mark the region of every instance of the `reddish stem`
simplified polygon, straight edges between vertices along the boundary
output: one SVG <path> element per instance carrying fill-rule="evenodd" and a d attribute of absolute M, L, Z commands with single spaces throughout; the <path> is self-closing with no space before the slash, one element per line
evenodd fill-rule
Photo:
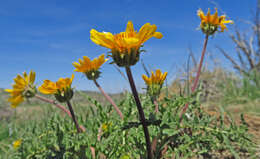
<path fill-rule="evenodd" d="M 95 148 L 94 147 L 90 147 L 92 158 L 95 159 Z"/>
<path fill-rule="evenodd" d="M 48 99 L 44 97 L 40 96 L 36 94 L 35 96 L 36 98 L 48 103 L 55 105 L 57 107 L 67 114 L 69 117 L 72 117 L 70 111 L 63 106 L 57 103 L 53 100 Z"/>
<path fill-rule="evenodd" d="M 75 115 L 71 104 L 69 100 L 68 99 L 67 104 L 68 105 L 72 118 L 72 119 L 76 127 L 78 133 L 82 132 L 83 131 L 79 128 L 81 127 L 79 126 Z"/>
<path fill-rule="evenodd" d="M 153 102 L 155 106 L 155 113 L 157 114 L 159 111 L 159 107 L 158 103 L 156 99 L 154 99 Z"/>
<path fill-rule="evenodd" d="M 206 50 L 206 48 L 208 40 L 208 35 L 206 35 L 203 48 L 202 53 L 202 55 L 200 61 L 199 67 L 197 73 L 194 83 L 193 87 L 192 88 L 192 93 L 196 90 L 198 83 L 201 71 L 204 58 Z"/>
<path fill-rule="evenodd" d="M 72 116 L 69 110 L 64 107 L 64 106 L 57 103 L 53 100 L 48 99 L 44 97 L 40 96 L 36 94 L 35 97 L 38 99 L 43 101 L 54 105 L 60 109 L 64 112 L 71 118 L 72 118 Z M 79 127 L 81 130 L 81 132 L 85 132 L 85 130 L 86 130 L 84 126 L 80 125 Z"/>
<path fill-rule="evenodd" d="M 193 94 L 196 89 L 198 84 L 198 83 L 201 71 L 204 58 L 206 50 L 208 39 L 208 35 L 209 37 L 208 33 L 205 38 L 203 48 L 201 57 L 200 61 L 199 66 L 195 80 L 191 90 L 192 92 Z M 186 111 L 189 105 L 189 103 L 187 103 L 183 109 L 180 115 L 180 122 L 182 121 L 182 117 L 183 115 Z"/>
<path fill-rule="evenodd" d="M 125 67 L 129 82 L 131 87 L 132 93 L 134 97 L 139 114 L 141 124 L 142 124 L 145 136 L 146 144 L 147 155 L 147 159 L 152 159 L 152 153 L 150 137 L 149 132 L 147 125 L 146 118 L 145 120 L 145 115 L 142 107 L 141 104 L 138 94 L 131 71 L 130 67 L 127 66 Z"/>
<path fill-rule="evenodd" d="M 105 93 L 101 86 L 98 84 L 96 80 L 93 80 L 96 86 L 97 86 L 100 91 L 105 97 L 112 105 L 122 120 L 124 119 L 122 118 L 124 118 L 122 113 L 115 103 L 109 95 Z"/>

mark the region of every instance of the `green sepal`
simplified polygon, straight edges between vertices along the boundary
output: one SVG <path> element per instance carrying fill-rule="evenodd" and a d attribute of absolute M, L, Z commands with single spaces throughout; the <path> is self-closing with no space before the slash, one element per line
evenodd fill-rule
<path fill-rule="evenodd" d="M 69 87 L 67 88 L 62 91 L 58 90 L 58 92 L 54 94 L 55 97 L 57 101 L 62 102 L 60 103 L 66 102 L 72 99 L 74 93 L 72 89 Z"/>

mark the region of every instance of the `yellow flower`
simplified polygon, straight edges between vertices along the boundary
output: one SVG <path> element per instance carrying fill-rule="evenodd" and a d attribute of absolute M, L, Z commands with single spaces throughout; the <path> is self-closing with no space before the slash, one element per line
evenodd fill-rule
<path fill-rule="evenodd" d="M 31 71 L 30 72 L 29 77 L 26 72 L 23 73 L 23 77 L 18 74 L 16 78 L 14 78 L 15 85 L 14 83 L 13 85 L 13 89 L 5 89 L 5 91 L 10 93 L 10 98 L 7 100 L 11 103 L 11 107 L 13 108 L 16 108 L 18 105 L 24 101 L 24 98 L 30 98 L 34 96 L 36 92 L 36 89 L 33 83 L 34 83 L 35 79 L 35 72 Z"/>
<path fill-rule="evenodd" d="M 149 39 L 153 37 L 160 39 L 163 35 L 159 32 L 156 32 L 157 27 L 156 25 L 152 25 L 149 23 L 144 24 L 140 29 L 139 32 L 135 31 L 133 25 L 134 24 L 130 21 L 129 21 L 126 28 L 126 31 L 113 35 L 112 33 L 108 32 L 99 32 L 94 29 L 93 28 L 90 32 L 91 36 L 90 37 L 93 42 L 101 46 L 111 49 L 112 56 L 114 60 L 114 62 L 118 64 L 120 66 L 128 66 L 133 65 L 139 60 L 140 48 L 143 44 L 145 42 Z"/>
<path fill-rule="evenodd" d="M 101 127 L 103 132 L 108 132 L 108 131 L 112 124 L 113 123 L 109 122 L 107 123 L 103 123 Z"/>
<path fill-rule="evenodd" d="M 56 98 L 59 102 L 63 102 L 67 101 L 71 99 L 73 95 L 73 92 L 71 88 L 71 84 L 74 78 L 74 74 L 72 74 L 71 78 L 60 78 L 57 82 L 53 82 L 49 80 L 44 80 L 44 82 L 38 89 L 41 93 L 46 94 L 54 94 Z"/>
<path fill-rule="evenodd" d="M 20 146 L 22 142 L 22 140 L 20 139 L 13 142 L 13 148 L 16 149 L 19 147 L 20 147 Z"/>
<path fill-rule="evenodd" d="M 226 20 L 226 15 L 218 16 L 217 8 L 215 8 L 216 12 L 212 15 L 210 13 L 210 9 L 208 9 L 207 15 L 204 15 L 204 12 L 200 9 L 198 10 L 197 15 L 200 17 L 201 21 L 200 27 L 205 34 L 213 35 L 217 30 L 219 26 L 221 30 L 220 31 L 222 32 L 227 28 L 225 24 L 230 23 L 232 24 L 234 22 L 231 20 Z"/>
<path fill-rule="evenodd" d="M 163 73 L 162 73 L 160 69 L 157 69 L 155 73 L 155 75 L 153 71 L 152 72 L 151 77 L 146 77 L 148 76 L 144 75 L 142 77 L 145 82 L 147 86 L 147 91 L 149 95 L 153 98 L 156 98 L 160 93 L 160 91 L 162 87 L 163 83 L 166 78 L 167 74 L 167 72 Z"/>
<path fill-rule="evenodd" d="M 89 57 L 85 56 L 83 56 L 83 60 L 81 59 L 79 59 L 79 63 L 75 62 L 73 64 L 76 69 L 73 71 L 85 73 L 88 79 L 93 80 L 97 79 L 99 76 L 101 72 L 99 71 L 98 71 L 101 66 L 102 65 L 109 59 L 105 59 L 105 55 L 103 53 L 102 55 L 95 59 L 91 61 Z"/>
<path fill-rule="evenodd" d="M 167 73 L 166 71 L 163 75 L 160 69 L 157 69 L 155 73 L 155 75 L 153 71 L 152 70 L 152 74 L 150 78 L 145 75 L 142 76 L 143 79 L 148 86 L 153 84 L 157 84 L 162 85 L 165 79 L 166 79 Z"/>

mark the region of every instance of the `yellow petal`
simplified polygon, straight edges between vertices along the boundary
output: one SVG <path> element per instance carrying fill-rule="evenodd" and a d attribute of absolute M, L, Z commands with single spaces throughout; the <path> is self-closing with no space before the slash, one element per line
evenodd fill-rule
<path fill-rule="evenodd" d="M 165 80 L 168 73 L 169 72 L 165 72 L 162 77 L 160 85 L 161 84 L 163 84 L 164 80 Z"/>
<path fill-rule="evenodd" d="M 70 81 L 71 84 L 74 78 L 74 74 L 72 74 Z"/>
<path fill-rule="evenodd" d="M 156 32 L 153 34 L 153 38 L 154 37 L 158 39 L 161 39 L 163 37 L 162 33 L 158 32 Z"/>
<path fill-rule="evenodd" d="M 85 65 L 86 63 L 89 64 L 91 63 L 91 61 L 89 57 L 85 56 L 83 56 L 84 62 Z"/>
<path fill-rule="evenodd" d="M 113 38 L 114 36 L 110 33 L 101 33 L 97 31 L 94 29 L 93 28 L 90 32 L 91 35 L 90 38 L 93 42 L 104 47 L 112 49 L 113 47 L 114 49 L 114 44 L 115 46 Z"/>
<path fill-rule="evenodd" d="M 224 23 L 229 23 L 233 24 L 235 23 L 231 20 L 225 20 L 221 22 Z"/>
<path fill-rule="evenodd" d="M 26 72 L 23 73 L 24 79 L 27 85 L 29 82 L 29 78 Z"/>
<path fill-rule="evenodd" d="M 20 95 L 18 96 L 12 97 L 7 100 L 10 102 L 11 102 L 11 106 L 12 108 L 16 108 L 18 105 L 24 101 L 24 97 L 23 99 L 22 95 Z"/>
<path fill-rule="evenodd" d="M 41 93 L 46 94 L 52 94 L 56 93 L 56 89 L 51 89 L 45 88 L 40 86 L 38 89 Z"/>
<path fill-rule="evenodd" d="M 130 33 L 135 31 L 134 30 L 133 23 L 130 21 L 128 21 L 127 28 L 126 29 L 126 33 Z"/>
<path fill-rule="evenodd" d="M 201 20 L 205 20 L 206 17 L 205 16 L 202 10 L 200 8 L 197 13 L 197 14 L 200 18 Z"/>
<path fill-rule="evenodd" d="M 13 90 L 11 89 L 5 89 L 5 91 L 9 93 L 13 92 Z"/>
<path fill-rule="evenodd" d="M 19 85 L 26 85 L 26 81 L 19 75 L 18 74 L 16 78 L 14 78 L 15 83 Z"/>
<path fill-rule="evenodd" d="M 227 27 L 223 24 L 220 25 L 221 31 L 222 33 Z"/>
<path fill-rule="evenodd" d="M 153 35 L 155 32 L 157 28 L 156 25 L 150 25 L 150 23 L 146 23 L 146 24 L 142 26 L 138 34 L 140 40 L 140 44 L 144 43 L 146 41 L 152 37 L 153 37 Z"/>
<path fill-rule="evenodd" d="M 74 71 L 79 72 L 81 72 L 80 66 L 82 66 L 76 62 L 73 62 L 72 65 L 77 69 L 74 69 Z"/>
<path fill-rule="evenodd" d="M 55 83 L 49 80 L 44 80 L 44 82 L 38 89 L 41 93 L 46 94 L 52 94 L 56 93 L 57 90 L 56 85 Z"/>
<path fill-rule="evenodd" d="M 30 71 L 29 78 L 29 83 L 32 84 L 34 83 L 35 79 L 35 72 L 31 71 Z"/>
<path fill-rule="evenodd" d="M 211 22 L 211 21 L 210 8 L 208 8 L 207 16 L 206 17 L 206 21 L 207 23 Z"/>
<path fill-rule="evenodd" d="M 219 21 L 218 15 L 217 8 L 214 9 L 216 10 L 214 15 L 213 16 L 212 20 L 212 24 L 216 24 L 217 25 Z"/>

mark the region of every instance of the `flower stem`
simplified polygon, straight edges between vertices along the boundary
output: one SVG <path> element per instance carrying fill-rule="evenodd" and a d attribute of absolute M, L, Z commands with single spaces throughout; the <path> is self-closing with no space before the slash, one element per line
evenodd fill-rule
<path fill-rule="evenodd" d="M 159 106 L 157 100 L 158 99 L 153 99 L 153 103 L 155 106 L 155 112 L 156 114 L 159 113 Z"/>
<path fill-rule="evenodd" d="M 194 84 L 192 88 L 192 93 L 196 90 L 198 83 L 201 71 L 204 58 L 206 50 L 208 39 L 208 35 L 206 35 L 204 42 L 204 44 L 201 57 L 199 66 L 195 80 Z"/>
<path fill-rule="evenodd" d="M 90 148 L 91 152 L 92 158 L 95 159 L 95 148 L 91 146 Z"/>
<path fill-rule="evenodd" d="M 63 106 L 57 103 L 53 100 L 48 99 L 44 97 L 40 96 L 36 94 L 35 97 L 38 99 L 43 101 L 54 105 L 60 109 L 64 112 L 70 117 L 72 117 L 70 111 Z"/>
<path fill-rule="evenodd" d="M 73 109 L 69 100 L 68 99 L 67 104 L 68 105 L 72 118 L 74 123 L 77 129 L 77 132 L 80 133 L 81 131 L 81 130 L 76 119 Z"/>
<path fill-rule="evenodd" d="M 209 35 L 207 34 L 205 38 L 203 48 L 201 57 L 200 61 L 199 66 L 195 80 L 191 90 L 192 92 L 193 94 L 196 89 L 198 84 L 198 83 L 201 71 L 204 58 L 205 54 L 208 41 L 208 39 Z M 188 107 L 189 103 L 187 103 L 183 109 L 180 115 L 180 122 L 182 121 L 182 117 L 183 115 L 186 111 Z"/>
<path fill-rule="evenodd" d="M 38 99 L 43 101 L 54 105 L 60 109 L 64 112 L 71 118 L 72 118 L 72 116 L 69 110 L 67 109 L 63 106 L 57 103 L 53 100 L 48 99 L 44 97 L 40 96 L 36 94 L 35 97 Z M 80 125 L 80 128 L 83 133 L 85 130 L 86 130 L 84 126 Z"/>
<path fill-rule="evenodd" d="M 122 113 L 118 107 L 109 95 L 105 93 L 103 89 L 102 88 L 95 79 L 93 80 L 95 84 L 100 91 L 105 97 L 112 105 L 122 120 L 124 119 L 122 118 L 124 118 Z"/>
<path fill-rule="evenodd" d="M 139 114 L 140 120 L 143 127 L 144 132 L 145 136 L 146 144 L 147 153 L 147 157 L 148 159 L 152 159 L 151 143 L 150 138 L 149 132 L 146 121 L 143 109 L 141 105 L 141 103 L 136 88 L 131 71 L 130 67 L 128 66 L 125 67 L 128 78 L 131 88 L 133 94 L 137 107 Z"/>

